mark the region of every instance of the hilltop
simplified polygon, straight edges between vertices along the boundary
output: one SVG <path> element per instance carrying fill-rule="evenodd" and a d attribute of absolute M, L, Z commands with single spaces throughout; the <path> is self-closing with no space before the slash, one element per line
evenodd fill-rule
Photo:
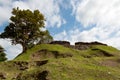
<path fill-rule="evenodd" d="M 1 79 L 10 80 L 120 80 L 120 51 L 115 48 L 102 43 L 96 42 L 87 43 L 85 42 L 76 42 L 75 45 L 70 45 L 70 43 L 66 41 L 55 41 L 48 44 L 43 44 L 37 45 L 34 47 L 30 49 L 26 52 L 19 55 L 13 60 L 5 62 L 0 63 L 0 69 L 1 67 L 0 73 L 0 77 Z"/>

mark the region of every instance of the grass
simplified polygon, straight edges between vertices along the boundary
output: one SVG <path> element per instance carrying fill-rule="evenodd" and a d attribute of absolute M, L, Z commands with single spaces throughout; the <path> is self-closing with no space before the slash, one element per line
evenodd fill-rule
<path fill-rule="evenodd" d="M 92 46 L 92 49 L 99 49 L 109 53 L 116 53 L 120 52 L 119 50 L 111 46 L 98 45 L 94 46 Z"/>
<path fill-rule="evenodd" d="M 75 53 L 74 50 L 73 50 L 69 48 L 64 47 L 60 45 L 56 45 L 46 44 L 40 44 L 42 45 L 38 45 L 29 50 L 28 49 L 26 53 L 23 53 L 14 59 L 15 60 L 30 60 L 30 55 L 38 51 L 39 50 L 46 49 L 50 51 L 58 51 L 60 53 Z"/>
<path fill-rule="evenodd" d="M 48 77 L 53 80 L 57 80 L 55 79 L 60 80 L 117 80 L 119 75 L 118 76 L 119 73 L 120 71 L 117 72 L 115 69 L 104 66 L 97 65 L 93 63 L 89 60 L 83 59 L 83 60 L 78 58 L 74 58 L 70 59 L 69 58 L 63 59 L 62 58 L 58 60 L 51 60 L 48 65 L 47 63 L 46 65 L 42 67 L 45 69 L 49 70 L 50 72 L 50 73 Z M 118 75 L 117 77 L 113 75 L 116 74 Z M 111 74 L 108 73 L 110 72 Z"/>
<path fill-rule="evenodd" d="M 7 74 L 7 79 L 5 80 L 11 80 L 16 74 L 17 73 L 22 73 L 21 76 L 22 79 L 19 80 L 37 80 L 36 74 L 37 75 L 43 71 L 48 71 L 47 79 L 52 80 L 120 80 L 120 65 L 118 61 L 118 66 L 109 66 L 101 64 L 102 62 L 106 62 L 108 60 L 113 61 L 117 61 L 119 58 L 120 57 L 118 53 L 120 52 L 120 51 L 112 47 L 107 46 L 103 46 L 99 45 L 98 46 L 94 46 L 91 48 L 87 50 L 82 50 L 82 51 L 69 48 L 64 47 L 60 45 L 43 44 L 39 45 L 38 45 L 29 50 L 25 53 L 22 54 L 18 56 L 13 60 L 12 61 L 4 62 L 0 63 L 0 68 L 1 68 L 0 72 L 8 73 Z M 56 51 L 63 54 L 70 53 L 74 55 L 72 57 L 60 58 L 50 58 L 48 59 L 48 63 L 44 65 L 40 66 L 36 66 L 31 63 L 30 56 L 40 50 L 43 50 L 41 49 L 46 49 L 49 51 Z M 27 61 L 29 64 L 29 68 L 26 70 L 22 70 L 24 71 L 19 70 L 19 66 L 14 64 L 14 62 L 18 62 L 20 61 Z M 101 54 L 99 54 L 101 50 L 106 52 L 110 54 L 111 54 L 115 55 L 111 57 L 101 56 Z M 93 49 L 97 49 L 98 50 L 93 50 Z"/>

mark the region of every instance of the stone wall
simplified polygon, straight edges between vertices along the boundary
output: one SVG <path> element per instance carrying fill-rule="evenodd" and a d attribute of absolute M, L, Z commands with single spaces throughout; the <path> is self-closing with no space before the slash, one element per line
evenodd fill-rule
<path fill-rule="evenodd" d="M 85 42 L 76 42 L 75 45 L 103 45 L 107 46 L 108 45 L 98 42 L 89 42 L 91 43 Z"/>
<path fill-rule="evenodd" d="M 80 50 L 85 50 L 93 46 L 94 45 L 102 45 L 106 46 L 108 45 L 98 42 L 89 42 L 91 43 L 85 42 L 76 42 L 75 45 L 70 45 L 70 42 L 66 41 L 53 41 L 49 44 L 57 44 L 62 45 L 69 48 L 72 48 Z"/>
<path fill-rule="evenodd" d="M 69 47 L 70 46 L 70 42 L 66 41 L 53 41 L 49 44 L 57 44 L 62 45 L 66 47 Z"/>
<path fill-rule="evenodd" d="M 75 45 L 75 49 L 82 50 L 88 49 L 89 48 L 93 46 L 94 45 L 102 45 L 106 46 L 108 45 L 98 42 L 89 42 L 91 43 L 85 42 L 76 42 Z"/>

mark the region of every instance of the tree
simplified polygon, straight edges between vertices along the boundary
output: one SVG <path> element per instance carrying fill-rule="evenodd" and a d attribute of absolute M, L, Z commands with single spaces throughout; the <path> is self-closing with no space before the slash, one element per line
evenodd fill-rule
<path fill-rule="evenodd" d="M 48 30 L 46 30 L 43 34 L 43 36 L 41 36 L 41 39 L 38 44 L 44 43 L 48 43 L 52 41 L 53 39 L 53 38 L 50 34 Z"/>
<path fill-rule="evenodd" d="M 0 62 L 7 60 L 6 55 L 4 52 L 4 50 L 0 45 Z"/>
<path fill-rule="evenodd" d="M 43 42 L 43 37 L 46 36 L 52 39 L 52 37 L 49 33 L 48 31 L 45 31 L 41 29 L 45 28 L 45 23 L 44 25 L 45 19 L 43 14 L 38 11 L 40 10 L 34 10 L 33 12 L 29 10 L 21 10 L 18 8 L 13 8 L 12 15 L 10 19 L 11 22 L 9 24 L 4 30 L 4 31 L 0 36 L 2 38 L 10 38 L 13 44 L 21 44 L 23 48 L 23 52 L 24 52 L 29 48 L 33 46 L 33 45 L 41 42 L 42 40 Z"/>

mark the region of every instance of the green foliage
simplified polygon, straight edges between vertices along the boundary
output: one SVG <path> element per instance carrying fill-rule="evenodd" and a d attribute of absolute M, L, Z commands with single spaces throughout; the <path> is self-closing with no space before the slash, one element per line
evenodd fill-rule
<path fill-rule="evenodd" d="M 99 45 L 95 45 L 97 46 L 92 46 L 92 49 L 99 49 L 110 53 L 114 53 L 117 52 L 115 53 L 119 52 L 119 50 L 111 46 L 107 46 Z"/>
<path fill-rule="evenodd" d="M 49 51 L 56 51 L 60 53 L 75 53 L 73 54 L 77 53 L 72 49 L 64 47 L 60 45 L 44 44 L 39 44 L 41 45 L 36 45 L 36 46 L 26 51 L 25 53 L 21 54 L 14 59 L 14 60 L 18 60 L 29 61 L 30 60 L 30 56 L 33 55 L 31 54 L 37 52 L 39 50 L 45 49 Z"/>
<path fill-rule="evenodd" d="M 11 39 L 13 44 L 21 44 L 23 47 L 23 52 L 24 52 L 29 48 L 35 45 L 33 44 L 36 43 L 49 42 L 53 39 L 52 37 L 46 29 L 45 31 L 41 29 L 45 28 L 45 23 L 44 25 L 45 19 L 43 14 L 38 11 L 40 10 L 34 10 L 33 12 L 29 10 L 20 10 L 19 8 L 15 9 L 17 8 L 13 8 L 12 14 L 13 14 L 10 19 L 11 21 L 8 26 L 3 30 L 5 31 L 1 34 L 1 38 L 9 38 Z"/>
<path fill-rule="evenodd" d="M 6 80 L 44 80 L 48 79 L 49 80 L 120 80 L 120 59 L 120 55 L 117 55 L 116 57 L 116 53 L 120 52 L 120 51 L 114 48 L 107 46 L 99 46 L 101 45 L 94 46 L 91 48 L 87 50 L 79 50 L 68 48 L 65 47 L 60 45 L 46 44 L 40 44 L 26 51 L 26 53 L 18 56 L 13 60 L 6 62 L 4 62 L 0 63 L 0 72 L 8 74 L 5 76 L 7 77 Z M 37 54 L 36 52 L 38 52 L 44 49 L 45 51 L 45 49 L 49 51 L 55 51 L 61 53 L 67 54 L 68 53 L 72 53 L 73 56 L 71 57 L 55 58 L 48 56 L 49 58 L 46 59 L 46 57 L 39 60 L 34 61 L 31 57 L 34 53 Z M 101 50 L 113 55 L 112 57 L 108 57 L 104 56 L 105 57 L 98 56 L 102 54 L 98 52 L 102 51 Z M 29 64 L 25 65 L 28 66 L 28 69 L 24 70 L 19 70 L 25 66 L 21 64 L 21 63 L 25 63 L 27 62 Z M 48 62 L 42 65 L 36 65 L 39 63 L 37 62 L 41 63 L 41 61 L 48 60 Z M 91 57 L 84 57 L 85 55 L 88 56 L 93 56 Z M 97 57 L 93 55 L 93 54 L 97 54 Z M 49 73 L 42 73 L 46 71 Z M 36 56 L 40 58 L 40 55 Z M 45 79 L 40 79 L 43 78 Z"/>
<path fill-rule="evenodd" d="M 4 50 L 0 45 L 0 62 L 7 60 L 6 55 L 4 52 Z"/>

